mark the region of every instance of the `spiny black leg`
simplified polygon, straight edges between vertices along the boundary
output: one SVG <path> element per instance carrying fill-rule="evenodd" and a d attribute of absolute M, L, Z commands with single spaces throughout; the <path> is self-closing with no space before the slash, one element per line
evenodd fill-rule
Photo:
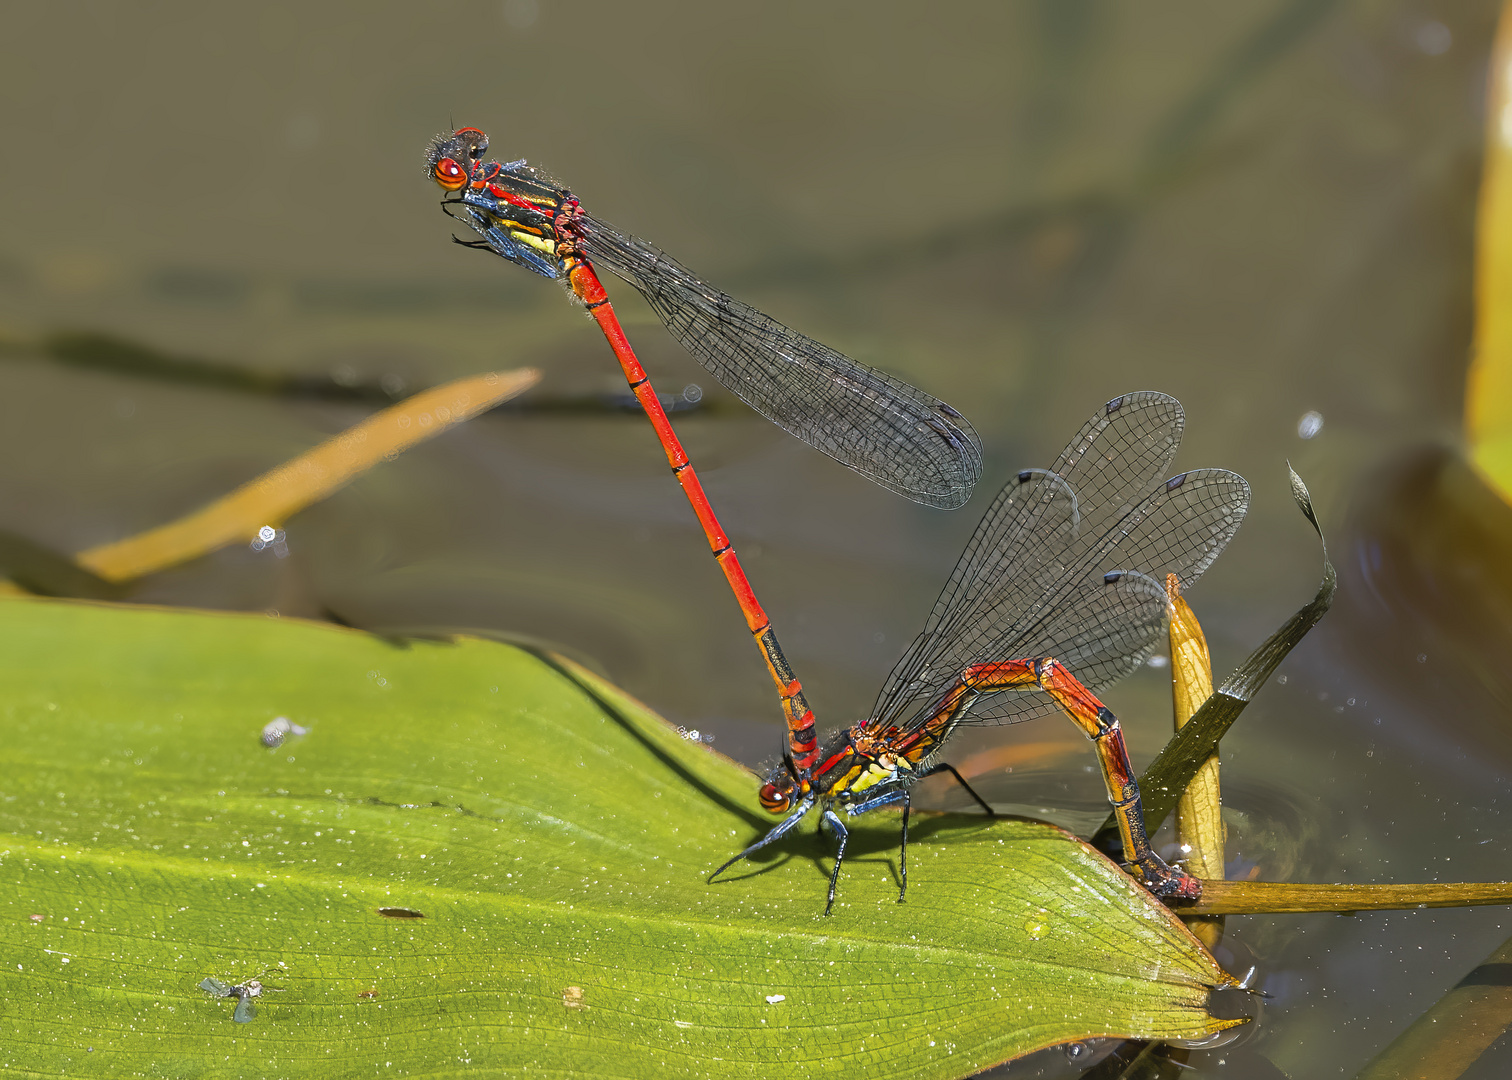
<path fill-rule="evenodd" d="M 909 793 L 905 790 L 903 797 L 900 855 L 900 892 L 897 903 L 903 903 L 905 898 L 907 882 L 906 854 L 908 834 L 908 826 L 911 804 Z"/>
<path fill-rule="evenodd" d="M 995 813 L 989 804 L 979 796 L 952 765 L 942 762 L 936 764 L 922 774 L 921 778 L 931 776 L 941 772 L 948 772 L 977 803 L 989 817 L 996 817 Z"/>
<path fill-rule="evenodd" d="M 837 815 L 831 810 L 826 810 L 822 816 L 820 821 L 828 822 L 838 841 L 834 867 L 830 878 L 827 903 L 824 913 L 828 917 L 835 901 L 837 883 L 848 839 L 848 831 Z"/>

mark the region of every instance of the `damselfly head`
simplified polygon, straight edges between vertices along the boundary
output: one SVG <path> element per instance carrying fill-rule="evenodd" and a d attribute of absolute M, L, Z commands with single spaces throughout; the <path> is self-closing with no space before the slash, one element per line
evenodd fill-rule
<path fill-rule="evenodd" d="M 758 798 L 764 809 L 773 814 L 783 814 L 791 807 L 792 780 L 784 774 L 781 780 L 786 785 L 785 789 L 772 781 L 762 785 L 758 792 Z"/>
<path fill-rule="evenodd" d="M 466 186 L 474 170 L 488 150 L 488 136 L 477 128 L 462 128 L 449 135 L 439 135 L 432 140 L 427 149 L 427 175 L 447 191 L 456 191 Z"/>
<path fill-rule="evenodd" d="M 785 814 L 795 802 L 794 795 L 799 786 L 799 774 L 786 738 L 782 742 L 782 756 L 769 772 L 766 783 L 758 789 L 758 798 L 763 808 L 774 814 Z"/>
<path fill-rule="evenodd" d="M 790 753 L 785 744 L 783 757 L 770 771 L 766 783 L 762 785 L 758 792 L 758 798 L 763 808 L 774 814 L 783 814 L 792 807 L 797 786 L 797 773 Z"/>

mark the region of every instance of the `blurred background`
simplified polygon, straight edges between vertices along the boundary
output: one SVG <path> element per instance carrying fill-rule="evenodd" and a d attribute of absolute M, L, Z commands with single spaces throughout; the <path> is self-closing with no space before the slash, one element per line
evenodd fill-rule
<path fill-rule="evenodd" d="M 1232 875 L 1307 882 L 1505 879 L 1512 655 L 1508 510 L 1459 460 L 1486 75 L 1498 6 L 1491 2 L 988 3 L 461 0 L 434 4 L 48 3 L 0 10 L 0 195 L 0 547 L 17 577 L 44 551 L 70 554 L 176 518 L 355 422 L 386 400 L 470 372 L 534 365 L 546 375 L 531 394 L 383 465 L 287 523 L 287 554 L 236 547 L 139 582 L 130 600 L 327 618 L 387 633 L 483 632 L 549 644 L 585 661 L 728 754 L 757 766 L 779 749 L 780 715 L 758 655 L 644 419 L 606 404 L 624 384 L 595 326 L 557 285 L 454 244 L 422 159 L 430 136 L 466 124 L 489 131 L 498 159 L 526 158 L 568 181 L 585 206 L 788 324 L 955 404 L 983 436 L 988 467 L 975 499 L 955 514 L 923 509 L 885 493 L 751 414 L 684 355 L 630 288 L 606 284 L 659 390 L 700 387 L 700 405 L 673 418 L 825 728 L 857 720 L 922 620 L 979 516 L 1011 469 L 1047 465 L 1085 417 L 1121 391 L 1158 388 L 1182 399 L 1189 418 L 1178 467 L 1225 465 L 1250 478 L 1254 508 L 1234 543 L 1191 595 L 1223 676 L 1317 588 L 1320 551 L 1286 489 L 1288 458 L 1309 483 L 1342 578 L 1338 603 L 1223 744 Z M 1274 996 L 1243 1043 L 1192 1057 L 1201 1076 L 1349 1075 L 1508 935 L 1503 911 L 1482 910 L 1230 919 L 1223 960 Z M 988 796 L 1087 829 L 1106 809 L 1092 753 L 1069 726 L 1046 720 L 965 740 L 954 759 L 1018 745 L 977 780 Z M 1142 766 L 1170 731 L 1168 671 L 1148 669 L 1110 693 Z M 1054 1050 L 1000 1075 L 1076 1075 L 1082 1062 Z M 1505 1076 L 1512 1050 L 1504 1038 L 1470 1075 Z M 944 785 L 925 790 L 942 807 L 964 801 Z"/>

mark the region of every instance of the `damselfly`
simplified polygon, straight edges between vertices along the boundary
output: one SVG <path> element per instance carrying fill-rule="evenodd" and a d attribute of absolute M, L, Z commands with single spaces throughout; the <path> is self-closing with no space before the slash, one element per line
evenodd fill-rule
<path fill-rule="evenodd" d="M 924 504 L 953 510 L 966 502 L 982 470 L 981 445 L 969 423 L 953 408 L 901 380 L 861 364 L 785 326 L 698 278 L 658 249 L 588 214 L 566 186 L 523 161 L 483 163 L 489 139 L 478 129 L 466 128 L 433 141 L 426 155 L 430 177 L 457 196 L 444 204 L 483 238 L 465 245 L 484 248 L 546 277 L 561 280 L 595 314 L 617 354 L 630 351 L 593 267 L 605 267 L 639 291 L 679 343 L 722 383 L 768 419 L 842 463 L 898 493 Z"/>
<path fill-rule="evenodd" d="M 887 807 L 901 806 L 900 902 L 907 891 L 906 851 L 911 789 L 922 778 L 948 771 L 990 815 L 992 810 L 951 766 L 936 760 L 945 742 L 960 725 L 1019 723 L 1059 708 L 1094 742 L 1121 835 L 1125 862 L 1137 868 L 1151 892 L 1166 898 L 1199 897 L 1200 883 L 1160 859 L 1145 836 L 1139 792 L 1118 720 L 1094 694 L 1132 672 L 1153 652 L 1161 638 L 1167 611 L 1166 576 L 1174 573 L 1185 591 L 1211 563 L 1236 531 L 1248 506 L 1249 489 L 1242 476 L 1210 468 L 1164 477 L 1181 439 L 1185 419 L 1179 401 L 1162 394 L 1141 391 L 1114 399 L 1092 417 L 1049 469 L 1025 469 L 1008 482 L 979 524 L 920 634 L 895 666 L 867 719 L 820 743 L 791 737 L 758 795 L 764 808 L 788 817 L 713 873 L 711 879 L 791 832 L 815 808 L 838 842 L 825 913 L 833 906 L 848 834 L 837 808 L 852 816 Z"/>
<path fill-rule="evenodd" d="M 427 152 L 427 175 L 449 193 L 442 206 L 482 238 L 458 243 L 490 251 L 543 276 L 562 281 L 597 321 L 655 431 L 743 613 L 777 687 L 790 734 L 812 737 L 815 720 L 764 612 L 643 367 L 634 354 L 593 265 L 602 265 L 637 289 L 682 346 L 747 404 L 792 434 L 885 487 L 926 505 L 950 509 L 965 504 L 982 470 L 981 445 L 969 423 L 952 407 L 881 371 L 857 363 L 711 286 L 646 242 L 622 232 L 585 212 L 568 188 L 523 161 L 484 163 L 489 138 L 477 128 L 464 128 L 432 140 Z"/>

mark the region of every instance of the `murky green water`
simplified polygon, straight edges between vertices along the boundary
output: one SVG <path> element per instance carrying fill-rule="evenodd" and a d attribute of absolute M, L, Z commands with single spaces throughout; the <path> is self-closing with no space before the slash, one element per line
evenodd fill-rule
<path fill-rule="evenodd" d="M 1236 541 L 1192 595 L 1223 674 L 1314 591 L 1320 567 L 1315 541 L 1286 494 L 1288 457 L 1310 483 L 1342 575 L 1338 605 L 1246 715 L 1224 750 L 1234 872 L 1278 880 L 1477 880 L 1506 878 L 1512 602 L 1496 568 L 1509 533 L 1453 466 L 1470 321 L 1471 244 L 1485 67 L 1496 4 L 855 4 L 509 1 L 444 5 L 28 5 L 0 13 L 5 139 L 0 146 L 0 324 L 15 346 L 0 354 L 0 528 L 70 552 L 168 520 L 355 421 L 366 408 L 83 370 L 25 342 L 64 331 L 104 332 L 172 355 L 401 387 L 526 363 L 546 370 L 542 394 L 591 394 L 620 384 L 597 330 L 552 284 L 453 246 L 420 162 L 424 140 L 455 123 L 485 127 L 499 157 L 526 157 L 568 179 L 585 204 L 786 322 L 957 404 L 984 437 L 988 477 L 967 509 L 949 515 L 904 504 L 771 428 L 710 384 L 627 288 L 609 288 L 661 390 L 701 382 L 712 406 L 677 423 L 818 712 L 832 726 L 855 719 L 917 627 L 977 518 L 1009 469 L 1045 464 L 1095 406 L 1127 389 L 1161 389 L 1184 400 L 1189 427 L 1179 466 L 1227 465 L 1251 479 L 1255 507 Z M 589 659 L 673 720 L 715 734 L 717 747 L 753 763 L 776 751 L 779 718 L 760 662 L 644 422 L 633 416 L 501 411 L 384 466 L 288 524 L 290 558 L 235 549 L 153 578 L 134 594 L 146 602 L 276 610 L 386 630 L 475 628 L 548 640 Z M 1192 1058 L 1206 1076 L 1349 1075 L 1510 933 L 1504 912 L 1485 910 L 1232 919 L 1229 941 L 1275 999 L 1247 1043 Z M 1101 787 L 1090 751 L 1053 756 L 983 780 L 997 799 L 1100 818 Z M 1149 670 L 1109 694 L 1142 763 L 1170 724 L 1162 672 Z M 1043 720 L 993 737 L 1028 742 L 1075 738 Z M 1072 1067 L 1050 1054 L 1006 1075 L 1049 1075 Z M 1512 1059 L 1505 1040 L 1472 1075 L 1499 1076 Z M 1307 412 L 1324 418 L 1314 438 L 1297 434 Z"/>

